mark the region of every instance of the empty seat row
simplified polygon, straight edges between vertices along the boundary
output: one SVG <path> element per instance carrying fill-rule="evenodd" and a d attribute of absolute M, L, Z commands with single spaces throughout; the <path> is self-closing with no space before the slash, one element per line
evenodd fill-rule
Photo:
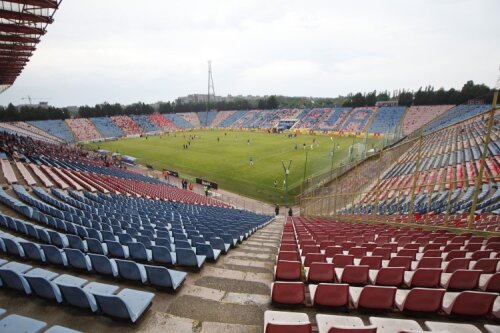
<path fill-rule="evenodd" d="M 177 289 L 183 282 L 188 274 L 184 272 L 168 269 L 162 266 L 145 265 L 128 260 L 116 259 L 109 258 L 104 255 L 94 254 L 85 254 L 79 250 L 66 248 L 60 249 L 52 245 L 40 244 L 35 243 L 1 232 L 0 235 L 0 250 L 20 257 L 67 267 L 71 267 L 77 269 L 89 272 L 93 272 L 114 277 L 119 277 L 128 280 L 137 281 L 143 284 L 151 284 L 158 287 Z"/>
<path fill-rule="evenodd" d="M 444 289 L 428 288 L 399 289 L 395 287 L 381 286 L 352 287 L 347 284 L 321 283 L 317 285 L 309 285 L 312 306 L 342 307 L 346 308 L 397 311 L 404 312 L 441 313 L 449 315 L 484 316 L 492 315 L 493 317 L 500 318 L 500 300 L 497 293 L 469 291 L 455 292 L 448 292 Z M 305 285 L 300 282 L 275 282 L 272 286 L 272 300 L 274 304 L 303 305 L 306 299 Z"/>
<path fill-rule="evenodd" d="M 135 322 L 151 304 L 154 297 L 153 293 L 146 292 L 130 289 L 124 289 L 117 293 L 118 286 L 93 282 L 89 282 L 84 279 L 70 275 L 64 274 L 60 275 L 51 271 L 16 262 L 10 262 L 2 261 L 0 264 L 0 280 L 1 286 L 16 290 L 29 295 L 33 294 L 43 298 L 54 300 L 58 303 L 65 303 L 73 306 L 90 310 L 93 312 L 100 312 L 113 317 L 128 319 Z"/>
<path fill-rule="evenodd" d="M 353 316 L 316 314 L 316 320 L 319 333 L 387 333 L 410 332 L 449 332 L 472 333 L 479 333 L 483 332 L 477 326 L 467 323 L 457 323 L 430 321 L 424 323 L 426 330 L 415 320 L 390 318 L 372 317 L 368 318 L 369 323 L 365 324 L 361 318 Z M 275 311 L 266 311 L 264 314 L 264 333 L 279 333 L 283 332 L 292 333 L 312 333 L 312 325 L 307 314 L 302 313 Z M 484 324 L 484 330 L 489 333 L 498 333 L 500 330 L 500 326 L 488 324 Z"/>

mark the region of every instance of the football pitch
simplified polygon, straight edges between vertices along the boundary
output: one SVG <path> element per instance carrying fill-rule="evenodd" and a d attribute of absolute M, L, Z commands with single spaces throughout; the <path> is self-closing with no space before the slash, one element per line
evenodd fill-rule
<path fill-rule="evenodd" d="M 282 161 L 288 166 L 289 161 L 292 161 L 288 180 L 289 202 L 293 202 L 295 196 L 299 194 L 304 176 L 304 168 L 306 178 L 329 171 L 332 167 L 332 156 L 334 168 L 359 154 L 355 148 L 350 156 L 350 147 L 355 143 L 357 147 L 378 148 L 382 145 L 382 139 L 362 138 L 331 137 L 324 135 L 310 135 L 300 134 L 290 137 L 285 133 L 278 134 L 247 131 L 212 130 L 198 131 L 194 130 L 147 137 L 122 139 L 115 141 L 86 144 L 86 148 L 95 149 L 100 148 L 138 158 L 138 163 L 151 165 L 157 170 L 167 169 L 179 172 L 180 176 L 193 181 L 197 177 L 218 183 L 220 188 L 270 203 L 284 203 L 285 199 L 284 173 Z M 182 146 L 187 145 L 187 150 Z"/>

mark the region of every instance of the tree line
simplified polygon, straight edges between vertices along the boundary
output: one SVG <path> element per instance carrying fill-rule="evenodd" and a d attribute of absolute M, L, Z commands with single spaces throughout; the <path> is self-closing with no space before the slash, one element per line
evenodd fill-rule
<path fill-rule="evenodd" d="M 399 106 L 424 105 L 441 105 L 445 104 L 456 105 L 467 103 L 470 100 L 479 100 L 488 104 L 492 102 L 493 94 L 493 90 L 483 84 L 476 84 L 471 80 L 465 83 L 460 91 L 453 88 L 446 90 L 443 87 L 436 90 L 433 86 L 421 87 L 417 92 L 406 90 L 397 91 L 392 95 L 387 91 L 379 93 L 375 91 L 363 94 L 359 92 L 353 95 L 349 94 L 341 105 L 349 107 L 374 106 L 376 102 L 380 101 L 397 100 Z"/>
<path fill-rule="evenodd" d="M 379 101 L 397 101 L 399 106 L 424 105 L 434 105 L 451 104 L 456 105 L 466 103 L 470 100 L 480 100 L 486 103 L 492 103 L 493 90 L 483 84 L 476 84 L 471 80 L 466 82 L 460 90 L 452 88 L 445 90 L 444 88 L 436 89 L 430 85 L 416 91 L 402 90 L 396 91 L 392 94 L 388 91 L 361 93 L 351 94 L 334 98 L 314 98 L 278 96 L 274 95 L 256 100 L 251 100 L 243 98 L 239 98 L 229 101 L 222 101 L 212 102 L 207 107 L 211 110 L 240 110 L 290 108 L 332 107 L 337 106 L 352 107 L 373 106 Z M 58 108 L 52 107 L 44 108 L 33 105 L 27 105 L 17 108 L 10 103 L 7 107 L 0 106 L 0 121 L 21 121 L 59 119 L 66 119 L 72 117 L 67 108 Z M 105 103 L 92 106 L 79 106 L 77 116 L 82 117 L 101 117 L 119 115 L 128 115 L 151 114 L 155 112 L 154 106 L 140 102 L 124 106 L 117 103 L 113 104 Z M 179 100 L 173 102 L 159 103 L 157 111 L 161 113 L 202 112 L 207 109 L 206 103 L 183 103 Z"/>

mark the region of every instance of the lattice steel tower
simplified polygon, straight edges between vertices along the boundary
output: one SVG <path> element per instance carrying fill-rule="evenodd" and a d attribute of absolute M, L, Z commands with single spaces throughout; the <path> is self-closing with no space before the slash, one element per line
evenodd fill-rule
<path fill-rule="evenodd" d="M 210 101 L 211 97 L 214 103 L 215 101 L 215 92 L 213 79 L 212 72 L 211 62 L 209 59 L 208 64 L 208 88 L 207 92 L 206 109 L 205 126 L 208 127 L 208 113 L 210 110 Z"/>

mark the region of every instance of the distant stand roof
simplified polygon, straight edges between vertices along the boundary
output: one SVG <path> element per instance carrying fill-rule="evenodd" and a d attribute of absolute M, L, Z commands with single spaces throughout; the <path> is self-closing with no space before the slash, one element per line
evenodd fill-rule
<path fill-rule="evenodd" d="M 0 1 L 0 93 L 4 91 L 12 85 L 25 67 L 41 38 L 46 32 L 47 26 L 53 22 L 53 16 L 58 8 L 62 0 L 10 0 L 8 1 Z"/>

